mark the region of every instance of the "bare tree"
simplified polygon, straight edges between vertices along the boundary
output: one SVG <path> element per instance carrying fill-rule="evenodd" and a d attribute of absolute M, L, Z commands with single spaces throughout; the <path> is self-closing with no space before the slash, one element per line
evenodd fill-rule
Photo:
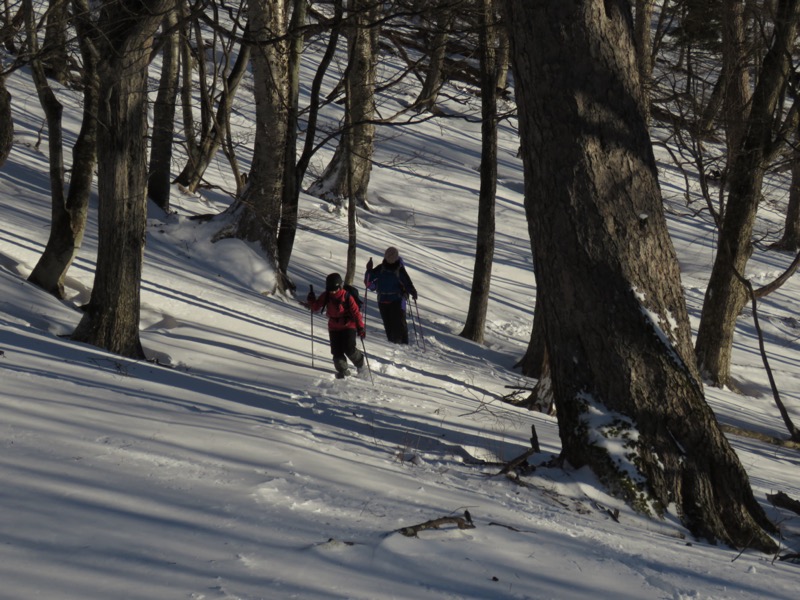
<path fill-rule="evenodd" d="M 747 117 L 738 145 L 733 151 L 732 162 L 727 181 L 729 192 L 719 236 L 718 249 L 706 294 L 695 348 L 701 370 L 713 385 L 734 387 L 730 370 L 732 346 L 737 317 L 748 300 L 746 288 L 740 280 L 753 249 L 752 234 L 765 171 L 770 156 L 775 150 L 776 141 L 772 134 L 782 119 L 782 99 L 792 67 L 791 54 L 795 40 L 800 14 L 800 0 L 778 0 L 776 4 L 772 42 L 764 58 Z"/>
<path fill-rule="evenodd" d="M 478 23 L 480 58 L 482 121 L 482 139 L 480 173 L 480 184 L 475 259 L 469 307 L 465 325 L 460 335 L 479 343 L 484 341 L 485 328 L 488 306 L 495 241 L 495 203 L 497 179 L 497 98 L 496 31 L 494 0 L 482 0 L 479 4 Z"/>
<path fill-rule="evenodd" d="M 140 291 L 146 221 L 147 141 L 147 77 L 153 38 L 166 13 L 174 4 L 174 0 L 119 0 L 101 5 L 97 19 L 99 57 L 98 70 L 101 99 L 97 113 L 98 129 L 98 154 L 99 236 L 97 264 L 91 298 L 72 339 L 91 344 L 121 355 L 136 358 L 145 357 L 139 335 Z"/>
<path fill-rule="evenodd" d="M 181 84 L 180 89 L 183 129 L 187 156 L 186 163 L 174 182 L 194 193 L 202 183 L 204 174 L 222 147 L 233 170 L 236 195 L 242 195 L 245 178 L 240 174 L 230 133 L 230 116 L 238 90 L 247 72 L 251 56 L 250 38 L 246 25 L 242 25 L 243 15 L 239 13 L 247 8 L 237 3 L 235 12 L 231 16 L 230 25 L 224 28 L 220 21 L 217 4 L 211 4 L 211 15 L 205 15 L 205 19 L 211 21 L 212 39 L 208 40 L 201 22 L 196 18 L 192 19 L 182 28 L 181 51 Z M 200 123 L 196 122 L 194 110 L 196 103 L 194 97 L 195 91 L 199 96 Z"/>
<path fill-rule="evenodd" d="M 691 345 L 691 335 L 676 257 L 664 217 L 655 161 L 644 113 L 634 47 L 630 3 L 624 0 L 573 0 L 561 2 L 508 1 L 526 181 L 525 189 L 550 368 L 552 389 L 557 407 L 563 458 L 575 467 L 589 466 L 610 489 L 642 512 L 660 514 L 674 503 L 688 529 L 701 538 L 773 552 L 777 546 L 767 533 L 776 531 L 752 494 L 747 475 L 705 401 Z M 625 445 L 626 457 L 611 454 L 608 443 Z"/>
<path fill-rule="evenodd" d="M 98 51 L 94 37 L 95 31 L 90 22 L 88 1 L 84 0 L 73 0 L 74 25 L 82 57 L 83 114 L 80 132 L 72 151 L 71 177 L 68 184 L 64 157 L 61 119 L 63 108 L 51 88 L 45 74 L 44 66 L 35 50 L 37 46 L 32 3 L 26 0 L 29 46 L 33 51 L 31 66 L 34 82 L 47 119 L 51 194 L 51 215 L 50 232 L 45 250 L 28 278 L 31 282 L 60 298 L 64 298 L 64 279 L 82 244 L 85 230 L 96 161 L 97 125 L 97 112 L 99 108 Z"/>
<path fill-rule="evenodd" d="M 374 0 L 349 0 L 349 23 L 345 29 L 348 39 L 349 59 L 345 75 L 350 96 L 346 102 L 350 112 L 347 118 L 350 125 L 342 131 L 340 142 L 330 162 L 321 176 L 309 189 L 308 193 L 341 205 L 351 193 L 355 195 L 357 205 L 366 207 L 368 188 L 373 156 L 375 132 L 375 89 L 379 31 L 378 18 L 381 11 L 381 3 Z"/>
<path fill-rule="evenodd" d="M 161 53 L 162 57 L 162 68 L 157 96 L 153 106 L 153 121 L 148 183 L 148 195 L 163 211 L 169 211 L 171 183 L 171 167 L 173 151 L 175 113 L 180 71 L 180 36 L 178 7 L 176 6 L 165 15 L 162 27 Z"/>
<path fill-rule="evenodd" d="M 252 163 L 247 186 L 227 212 L 231 222 L 218 234 L 217 239 L 232 236 L 259 244 L 267 259 L 274 266 L 278 265 L 278 236 L 285 179 L 284 175 L 288 136 L 289 72 L 287 22 L 288 16 L 285 0 L 259 0 L 250 2 L 248 9 L 250 40 L 253 49 L 251 58 L 254 79 L 256 111 L 256 129 Z M 287 283 L 279 274 L 275 290 L 279 292 L 286 290 Z"/>

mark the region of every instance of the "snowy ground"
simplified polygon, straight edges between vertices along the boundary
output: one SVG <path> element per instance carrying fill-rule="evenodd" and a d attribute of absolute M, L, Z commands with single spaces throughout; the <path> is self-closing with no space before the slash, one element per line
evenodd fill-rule
<path fill-rule="evenodd" d="M 48 233 L 49 188 L 45 145 L 35 145 L 43 119 L 28 77 L 20 72 L 9 78 L 16 123 L 16 147 L 0 174 L 0 369 L 0 599 L 364 599 L 797 599 L 800 566 L 691 539 L 674 518 L 650 522 L 598 489 L 590 473 L 541 467 L 518 483 L 498 474 L 500 463 L 525 452 L 534 425 L 543 449 L 530 460 L 540 466 L 560 450 L 555 419 L 502 403 L 509 386 L 531 384 L 511 368 L 526 348 L 532 319 L 534 287 L 515 131 L 507 121 L 501 128 L 496 253 L 486 346 L 458 338 L 468 304 L 478 195 L 479 124 L 438 119 L 380 136 L 371 188 L 372 211 L 360 214 L 358 268 L 392 244 L 399 247 L 420 294 L 418 343 L 402 349 L 385 343 L 374 302 L 368 304 L 366 345 L 373 378 L 334 381 L 323 318 L 314 319 L 294 299 L 265 296 L 274 274 L 250 247 L 234 240 L 208 245 L 212 225 L 189 220 L 190 215 L 222 210 L 230 200 L 220 190 L 193 197 L 173 193 L 174 215 L 151 213 L 142 292 L 142 342 L 152 362 L 133 362 L 68 340 L 91 289 L 96 248 L 96 215 L 68 282 L 69 300 L 61 303 L 25 282 L 42 251 Z M 708 388 L 708 399 L 722 422 L 778 437 L 786 437 L 759 356 L 750 317 L 741 318 L 734 356 L 736 378 L 746 395 Z M 796 277 L 758 306 L 772 368 L 795 423 L 800 422 L 800 282 Z M 770 507 L 765 495 L 779 491 L 800 499 L 799 452 L 734 435 L 732 439 L 759 499 L 785 533 L 783 553 L 800 551 L 800 516 Z M 320 289 L 327 273 L 344 269 L 346 220 L 318 200 L 302 196 L 302 219 L 291 270 L 303 297 L 311 283 Z M 664 167 L 663 185 L 694 327 L 713 258 L 714 235 L 708 223 L 689 216 L 682 199 L 683 180 Z M 461 516 L 469 510 L 475 528 L 444 527 L 407 538 L 396 530 L 437 518 Z M 758 252 L 747 275 L 767 281 L 792 261 L 788 254 Z M 785 182 L 777 181 L 759 230 L 777 232 L 786 198 Z M 64 92 L 69 142 L 76 133 L 77 98 Z"/>

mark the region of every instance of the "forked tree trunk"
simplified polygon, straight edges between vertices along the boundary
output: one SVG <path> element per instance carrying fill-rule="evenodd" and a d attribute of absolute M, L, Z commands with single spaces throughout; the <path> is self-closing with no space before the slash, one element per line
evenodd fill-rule
<path fill-rule="evenodd" d="M 731 377 L 731 354 L 737 318 L 747 301 L 747 290 L 738 277 L 746 275 L 746 266 L 753 249 L 751 237 L 760 198 L 766 162 L 773 145 L 772 133 L 775 120 L 781 118 L 778 104 L 791 71 L 791 50 L 795 41 L 800 10 L 800 0 L 779 0 L 775 16 L 775 29 L 772 45 L 765 56 L 753 97 L 739 148 L 734 150 L 733 161 L 728 178 L 729 193 L 719 237 L 718 249 L 705 297 L 695 348 L 701 371 L 713 385 L 735 387 Z"/>
<path fill-rule="evenodd" d="M 443 6 L 438 8 L 433 22 L 435 28 L 431 36 L 431 41 L 429 49 L 430 53 L 428 64 L 421 89 L 415 102 L 416 110 L 421 111 L 433 111 L 444 79 L 443 73 L 447 48 L 447 43 L 450 38 L 453 20 L 453 11 L 446 0 Z"/>
<path fill-rule="evenodd" d="M 612 491 L 643 512 L 659 514 L 674 504 L 687 528 L 699 537 L 771 551 L 777 546 L 765 531 L 775 531 L 752 493 L 746 473 L 705 401 L 692 350 L 690 331 L 677 260 L 666 226 L 653 152 L 643 111 L 634 51 L 630 4 L 623 0 L 563 0 L 559 2 L 508 1 L 526 181 L 526 200 L 532 220 L 535 266 L 564 458 L 574 467 L 589 466 Z M 609 450 L 624 446 L 624 453 Z"/>
<path fill-rule="evenodd" d="M 39 96 L 48 121 L 51 198 L 51 220 L 49 237 L 44 251 L 28 278 L 33 283 L 59 298 L 65 298 L 64 284 L 68 270 L 81 247 L 85 231 L 96 160 L 97 128 L 97 113 L 99 106 L 99 95 L 97 65 L 97 49 L 93 39 L 94 32 L 89 21 L 89 10 L 87 0 L 74 0 L 75 10 L 74 24 L 83 62 L 83 114 L 80 132 L 72 152 L 71 179 L 66 193 L 61 116 L 62 108 L 45 77 L 44 70 L 36 59 L 32 64 L 32 72 Z"/>
<path fill-rule="evenodd" d="M 99 76 L 101 97 L 97 117 L 100 126 L 98 130 L 98 152 L 99 238 L 97 264 L 91 298 L 83 317 L 73 335 L 73 339 L 91 344 L 121 355 L 139 359 L 144 357 L 139 335 L 140 303 L 140 289 L 146 225 L 147 139 L 147 76 L 153 37 L 166 11 L 175 0 L 120 0 L 102 6 L 98 23 L 100 51 Z"/>

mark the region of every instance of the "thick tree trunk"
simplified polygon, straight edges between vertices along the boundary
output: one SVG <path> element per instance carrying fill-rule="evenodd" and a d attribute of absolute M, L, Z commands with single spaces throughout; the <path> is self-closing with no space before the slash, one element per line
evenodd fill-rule
<path fill-rule="evenodd" d="M 650 111 L 650 81 L 653 67 L 651 37 L 652 26 L 651 22 L 654 4 L 654 0 L 635 0 L 635 9 L 634 35 L 638 70 L 642 93 L 642 105 L 645 111 L 645 118 L 649 123 Z"/>
<path fill-rule="evenodd" d="M 658 515 L 674 504 L 687 527 L 699 537 L 771 551 L 777 546 L 763 529 L 774 530 L 752 493 L 747 475 L 705 401 L 691 346 L 691 336 L 677 260 L 667 229 L 637 73 L 629 2 L 622 0 L 567 0 L 543 3 L 509 0 L 516 88 L 520 116 L 526 184 L 526 199 L 532 218 L 535 264 L 564 458 L 575 467 L 588 465 L 609 488 L 637 509 Z"/>
<path fill-rule="evenodd" d="M 42 67 L 34 60 L 32 70 L 41 102 L 47 115 L 49 139 L 51 194 L 51 229 L 45 249 L 28 279 L 33 283 L 59 298 L 64 298 L 64 282 L 68 271 L 83 242 L 96 161 L 97 127 L 97 113 L 99 105 L 99 94 L 97 68 L 97 50 L 93 39 L 93 31 L 88 19 L 89 12 L 86 0 L 75 0 L 75 22 L 83 63 L 83 115 L 81 128 L 72 153 L 71 181 L 65 197 L 65 171 L 63 163 L 63 143 L 61 131 L 61 118 L 62 108 L 49 86 Z"/>
<path fill-rule="evenodd" d="M 49 0 L 46 22 L 44 44 L 42 50 L 42 63 L 46 75 L 62 84 L 67 84 L 69 80 L 70 65 L 67 50 L 68 46 L 67 35 L 70 0 Z"/>
<path fill-rule="evenodd" d="M 767 158 L 773 145 L 772 134 L 775 119 L 780 119 L 778 103 L 791 70 L 791 53 L 800 16 L 800 0 L 781 0 L 778 4 L 772 45 L 765 56 L 739 149 L 735 149 L 728 180 L 729 194 L 719 236 L 718 250 L 705 297 L 695 348 L 701 371 L 713 385 L 735 387 L 731 377 L 731 353 L 737 318 L 747 301 L 747 291 L 738 276 L 744 276 L 747 263 L 752 252 L 752 232 L 758 206 Z"/>
<path fill-rule="evenodd" d="M 103 5 L 98 22 L 100 52 L 99 75 L 101 98 L 98 113 L 98 152 L 99 238 L 97 264 L 91 298 L 84 315 L 73 335 L 73 339 L 91 344 L 121 355 L 136 358 L 145 358 L 139 337 L 140 291 L 146 220 L 147 144 L 147 76 L 153 37 L 165 13 L 173 4 L 174 0 L 122 0 L 115 3 Z"/>
<path fill-rule="evenodd" d="M 288 68 L 286 8 L 284 0 L 260 0 L 250 3 L 248 10 L 252 47 L 251 61 L 253 68 L 256 104 L 256 130 L 252 162 L 248 184 L 243 194 L 227 212 L 235 218 L 232 228 L 221 231 L 217 238 L 232 236 L 259 244 L 271 266 L 278 267 L 278 233 L 280 224 L 287 148 L 288 106 Z M 284 285 L 282 278 L 278 277 L 275 291 L 284 291 Z"/>
<path fill-rule="evenodd" d="M 489 297 L 495 241 L 495 204 L 497 177 L 497 117 L 495 27 L 494 0 L 482 0 L 480 20 L 480 52 L 482 123 L 482 141 L 480 171 L 481 179 L 480 185 L 475 260 L 468 313 L 464 327 L 460 335 L 478 343 L 483 343 L 484 339 Z"/>

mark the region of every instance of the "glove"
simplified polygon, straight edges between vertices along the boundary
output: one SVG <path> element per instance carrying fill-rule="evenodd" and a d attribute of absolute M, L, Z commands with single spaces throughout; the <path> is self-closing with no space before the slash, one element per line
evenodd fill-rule
<path fill-rule="evenodd" d="M 373 260 L 374 259 L 370 258 L 367 264 L 366 268 L 371 271 L 373 268 Z"/>
<path fill-rule="evenodd" d="M 412 300 L 413 299 L 416 303 L 418 296 L 416 290 L 413 290 L 411 293 Z"/>
<path fill-rule="evenodd" d="M 365 328 L 362 328 L 360 326 L 357 330 L 358 336 L 362 339 L 364 339 L 366 335 L 366 332 Z"/>
<path fill-rule="evenodd" d="M 313 291 L 309 291 L 306 300 L 309 305 L 316 301 L 316 297 Z"/>

